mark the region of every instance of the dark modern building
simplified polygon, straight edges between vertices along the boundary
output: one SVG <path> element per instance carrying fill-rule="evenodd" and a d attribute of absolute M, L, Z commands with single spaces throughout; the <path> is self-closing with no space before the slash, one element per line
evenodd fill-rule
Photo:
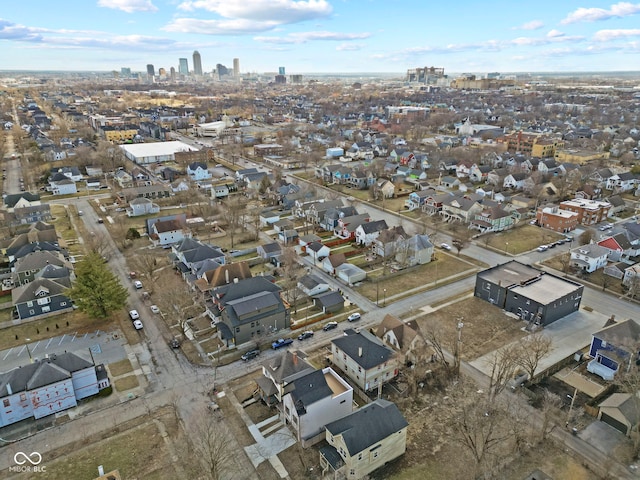
<path fill-rule="evenodd" d="M 516 261 L 510 262 L 485 270 L 477 274 L 474 295 L 509 312 L 513 313 L 525 321 L 547 325 L 574 312 L 579 309 L 584 287 L 580 284 L 551 274 Z"/>
<path fill-rule="evenodd" d="M 147 64 L 146 69 L 147 67 L 147 75 L 150 77 L 154 77 L 155 75 L 155 69 L 153 64 Z"/>

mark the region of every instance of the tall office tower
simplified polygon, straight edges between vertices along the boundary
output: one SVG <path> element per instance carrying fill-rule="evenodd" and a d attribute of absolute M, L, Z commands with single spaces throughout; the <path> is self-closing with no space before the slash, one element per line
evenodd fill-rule
<path fill-rule="evenodd" d="M 121 71 L 120 74 L 122 78 L 130 78 L 131 76 L 131 68 L 127 67 L 121 67 Z"/>
<path fill-rule="evenodd" d="M 161 67 L 158 71 L 158 75 L 162 77 L 166 76 L 166 72 L 165 68 Z"/>
<path fill-rule="evenodd" d="M 194 74 L 198 76 L 202 76 L 203 72 L 202 70 L 201 57 L 198 51 L 194 51 L 193 54 L 193 62 Z"/>
<path fill-rule="evenodd" d="M 221 64 L 217 64 L 216 67 L 217 73 L 218 71 L 218 76 L 221 77 L 225 76 L 229 74 L 228 69 L 227 67 Z"/>
<path fill-rule="evenodd" d="M 189 75 L 188 62 L 187 58 L 180 58 L 179 61 L 179 74 L 184 75 Z"/>
<path fill-rule="evenodd" d="M 285 67 L 279 67 L 279 75 L 285 75 Z"/>
<path fill-rule="evenodd" d="M 234 57 L 233 62 L 234 77 L 238 78 L 240 75 L 240 70 L 239 59 Z"/>
<path fill-rule="evenodd" d="M 147 64 L 147 75 L 151 77 L 153 77 L 155 76 L 155 72 L 154 65 L 152 64 Z"/>
<path fill-rule="evenodd" d="M 170 70 L 170 78 L 171 82 L 175 82 L 176 80 L 176 71 L 174 67 L 171 67 Z"/>

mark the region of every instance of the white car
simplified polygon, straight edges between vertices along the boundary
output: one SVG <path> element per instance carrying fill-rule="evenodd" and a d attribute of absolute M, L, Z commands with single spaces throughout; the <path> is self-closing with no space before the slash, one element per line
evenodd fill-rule
<path fill-rule="evenodd" d="M 133 325 L 136 330 L 140 330 L 143 329 L 143 323 L 140 321 L 142 320 L 134 320 L 133 323 Z"/>
<path fill-rule="evenodd" d="M 141 281 L 137 280 L 135 280 L 134 283 L 134 287 L 137 289 L 142 289 L 143 286 Z"/>
<path fill-rule="evenodd" d="M 354 313 L 350 315 L 349 315 L 347 319 L 350 322 L 356 321 L 360 319 L 361 318 L 361 314 L 359 313 Z"/>
<path fill-rule="evenodd" d="M 158 305 L 152 305 L 151 304 L 150 309 L 152 312 L 152 313 L 156 314 L 160 313 L 160 309 L 156 306 Z"/>
<path fill-rule="evenodd" d="M 140 318 L 138 311 L 134 309 L 134 310 L 129 311 L 129 315 L 131 319 L 132 320 L 136 320 Z"/>
<path fill-rule="evenodd" d="M 451 250 L 451 246 L 450 245 L 446 243 L 443 243 L 439 246 L 443 249 L 446 250 Z"/>

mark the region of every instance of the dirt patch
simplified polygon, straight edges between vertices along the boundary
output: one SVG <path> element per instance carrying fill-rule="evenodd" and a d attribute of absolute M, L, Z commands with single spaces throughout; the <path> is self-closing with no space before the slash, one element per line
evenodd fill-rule
<path fill-rule="evenodd" d="M 477 358 L 502 346 L 525 336 L 525 332 L 521 331 L 524 323 L 507 315 L 501 309 L 475 297 L 471 297 L 439 309 L 433 312 L 418 318 L 418 324 L 423 331 L 427 331 L 431 322 L 438 324 L 446 345 L 453 346 L 457 332 L 457 326 L 459 322 L 463 322 L 461 356 L 463 360 L 469 361 Z M 448 349 L 453 352 L 453 347 Z"/>
<path fill-rule="evenodd" d="M 122 392 L 139 386 L 139 381 L 135 375 L 130 375 L 116 380 L 114 385 L 117 391 Z"/>
<path fill-rule="evenodd" d="M 123 478 L 177 478 L 177 473 L 158 426 L 152 421 L 153 417 L 161 422 L 170 438 L 176 438 L 180 434 L 174 415 L 164 410 L 152 414 L 151 422 L 149 417 L 140 418 L 98 436 L 84 438 L 75 443 L 48 453 L 47 458 L 56 458 L 55 462 L 47 462 L 47 470 L 46 477 L 50 479 L 80 480 L 97 477 L 97 465 L 103 465 L 106 471 L 118 469 Z"/>
<path fill-rule="evenodd" d="M 116 377 L 132 371 L 134 370 L 129 359 L 123 359 L 123 360 L 116 362 L 108 364 L 108 368 L 110 373 L 112 377 Z"/>

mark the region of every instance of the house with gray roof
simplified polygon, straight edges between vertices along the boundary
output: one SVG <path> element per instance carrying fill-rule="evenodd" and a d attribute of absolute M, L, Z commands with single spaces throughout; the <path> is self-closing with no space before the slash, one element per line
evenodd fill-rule
<path fill-rule="evenodd" d="M 53 354 L 39 360 L 32 357 L 30 363 L 0 374 L 0 428 L 28 418 L 38 419 L 59 412 L 77 405 L 78 400 L 97 394 L 100 389 L 109 385 L 108 380 L 98 382 L 98 369 L 92 361 L 75 353 L 67 352 L 60 354 Z M 99 369 L 104 370 L 101 364 Z"/>
<path fill-rule="evenodd" d="M 422 265 L 431 262 L 434 252 L 434 246 L 427 235 L 417 234 L 413 236 L 398 242 L 395 252 L 395 260 L 401 265 L 405 267 L 411 267 L 417 265 Z"/>
<path fill-rule="evenodd" d="M 313 298 L 313 303 L 314 307 L 318 308 L 324 313 L 335 313 L 340 311 L 344 309 L 345 299 L 339 291 L 332 290 L 319 294 L 315 295 Z"/>
<path fill-rule="evenodd" d="M 380 235 L 382 231 L 388 229 L 388 225 L 384 219 L 380 220 L 367 222 L 361 224 L 356 228 L 355 233 L 355 239 L 358 244 L 368 246 L 372 244 L 376 238 Z"/>
<path fill-rule="evenodd" d="M 257 277 L 241 279 L 235 282 L 219 286 L 211 291 L 212 303 L 207 302 L 208 313 L 216 324 L 220 338 L 228 347 L 240 345 L 252 341 L 258 341 L 269 333 L 289 328 L 290 324 L 290 313 L 289 306 L 285 304 L 280 295 L 281 288 L 264 277 Z"/>
<path fill-rule="evenodd" d="M 331 344 L 332 358 L 332 364 L 346 375 L 355 386 L 366 392 L 380 388 L 385 383 L 389 382 L 398 375 L 398 364 L 395 352 L 387 346 L 379 339 L 367 331 L 360 331 L 334 339 Z"/>
<path fill-rule="evenodd" d="M 33 320 L 71 311 L 73 306 L 70 298 L 65 295 L 65 291 L 72 286 L 69 276 L 60 278 L 50 278 L 40 277 L 36 278 L 31 282 L 14 288 L 11 293 L 12 297 L 12 303 L 20 320 Z"/>
<path fill-rule="evenodd" d="M 630 368 L 638 368 L 635 363 L 640 343 L 640 324 L 632 318 L 621 322 L 608 321 L 604 328 L 592 334 L 592 338 L 589 350 L 590 360 L 587 365 L 587 370 L 599 376 L 605 380 L 612 381 L 620 369 L 625 371 Z"/>
<path fill-rule="evenodd" d="M 332 473 L 334 478 L 360 479 L 405 453 L 406 449 L 407 431 L 408 423 L 395 404 L 383 399 L 379 399 L 340 419 L 326 425 L 326 439 L 329 446 L 320 449 L 320 464 L 324 474 Z"/>
<path fill-rule="evenodd" d="M 285 421 L 290 427 L 303 447 L 307 447 L 319 442 L 325 438 L 325 425 L 335 421 L 348 415 L 352 412 L 353 404 L 353 388 L 330 367 L 324 369 L 311 371 L 293 381 L 288 393 L 282 398 L 283 413 Z"/>
<path fill-rule="evenodd" d="M 591 273 L 607 265 L 609 250 L 595 243 L 582 245 L 575 248 L 570 251 L 570 265 L 584 272 Z"/>
<path fill-rule="evenodd" d="M 308 274 L 301 277 L 298 282 L 298 287 L 305 295 L 310 296 L 314 296 L 329 291 L 330 285 L 317 275 L 313 274 Z"/>
<path fill-rule="evenodd" d="M 271 358 L 262 364 L 262 374 L 256 380 L 262 400 L 269 406 L 278 404 L 282 401 L 283 397 L 293 389 L 293 382 L 297 379 L 302 377 L 316 370 L 305 360 L 306 356 L 303 352 L 288 350 Z"/>

